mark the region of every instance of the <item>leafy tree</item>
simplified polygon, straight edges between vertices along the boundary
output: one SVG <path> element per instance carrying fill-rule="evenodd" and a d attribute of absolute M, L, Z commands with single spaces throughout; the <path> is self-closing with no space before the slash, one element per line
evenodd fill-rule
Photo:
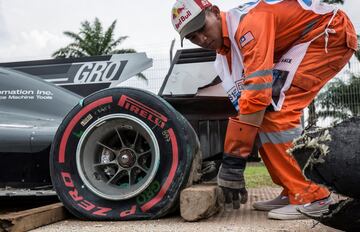
<path fill-rule="evenodd" d="M 317 114 L 320 117 L 325 117 L 330 115 L 336 118 L 345 118 L 360 115 L 360 76 L 352 75 L 348 83 L 341 80 L 337 79 L 333 82 L 328 84 L 327 90 L 319 94 L 317 99 L 318 103 L 321 108 Z"/>
<path fill-rule="evenodd" d="M 356 58 L 360 61 L 360 50 L 358 49 L 355 53 Z M 360 48 L 360 36 L 358 35 L 357 34 L 358 42 L 358 48 Z"/>
<path fill-rule="evenodd" d="M 104 33 L 103 27 L 101 23 L 97 17 L 92 24 L 87 20 L 81 23 L 80 32 L 78 33 L 68 31 L 62 32 L 67 36 L 74 40 L 74 41 L 65 47 L 61 48 L 55 52 L 51 55 L 56 58 L 81 57 L 101 55 L 115 54 L 124 53 L 130 53 L 137 52 L 133 49 L 117 49 L 118 45 L 128 38 L 127 36 L 122 36 L 114 40 L 114 31 L 116 24 L 116 20 L 112 23 L 108 29 Z"/>
<path fill-rule="evenodd" d="M 122 43 L 129 36 L 122 36 L 115 39 L 114 31 L 116 26 L 116 20 L 104 31 L 103 27 L 101 23 L 97 17 L 94 21 L 95 22 L 91 23 L 87 20 L 81 23 L 80 31 L 77 33 L 69 31 L 62 32 L 65 35 L 70 38 L 74 41 L 62 48 L 56 51 L 52 55 L 52 57 L 57 58 L 71 58 L 91 56 L 102 55 L 107 55 L 129 53 L 133 53 L 137 52 L 133 49 L 117 49 L 118 45 Z M 138 77 L 147 81 L 147 79 L 142 73 L 138 73 Z"/>

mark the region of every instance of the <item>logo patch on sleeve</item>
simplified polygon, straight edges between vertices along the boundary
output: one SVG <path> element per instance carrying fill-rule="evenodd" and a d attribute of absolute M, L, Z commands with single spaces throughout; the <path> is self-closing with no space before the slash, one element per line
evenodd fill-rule
<path fill-rule="evenodd" d="M 253 39 L 254 41 L 254 37 L 253 35 L 250 31 L 246 33 L 240 38 L 240 45 L 242 48 L 252 41 Z"/>

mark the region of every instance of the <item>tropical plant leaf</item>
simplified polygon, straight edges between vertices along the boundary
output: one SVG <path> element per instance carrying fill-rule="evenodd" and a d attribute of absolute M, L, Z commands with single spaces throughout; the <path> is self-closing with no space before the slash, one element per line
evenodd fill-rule
<path fill-rule="evenodd" d="M 117 49 L 112 51 L 108 54 L 117 54 L 132 53 L 136 53 L 136 50 L 132 49 Z"/>
<path fill-rule="evenodd" d="M 100 20 L 96 17 L 92 23 L 86 20 L 80 23 L 80 27 L 79 32 L 64 31 L 63 34 L 74 41 L 64 47 L 59 49 L 52 54 L 52 57 L 57 58 L 70 58 L 92 56 L 103 55 L 107 55 L 129 53 L 134 53 L 137 51 L 131 48 L 125 49 L 121 49 L 117 48 L 122 42 L 128 38 L 128 36 L 121 36 L 116 39 L 114 34 L 117 21 L 115 19 L 108 28 L 104 29 Z M 140 72 L 137 76 L 141 79 L 148 81 L 146 77 Z"/>

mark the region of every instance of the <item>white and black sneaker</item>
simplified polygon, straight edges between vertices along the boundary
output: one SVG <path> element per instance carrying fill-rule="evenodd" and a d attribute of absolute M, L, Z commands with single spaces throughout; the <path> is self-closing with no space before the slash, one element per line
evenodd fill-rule
<path fill-rule="evenodd" d="M 314 202 L 301 205 L 292 205 L 290 204 L 280 208 L 271 210 L 268 214 L 268 218 L 273 219 L 286 220 L 305 219 L 309 219 L 305 215 L 299 212 L 299 210 L 304 213 L 312 216 L 316 216 L 316 217 L 320 216 L 324 213 L 328 212 L 328 208 L 333 202 L 332 198 L 329 196 L 330 197 L 320 200 Z"/>

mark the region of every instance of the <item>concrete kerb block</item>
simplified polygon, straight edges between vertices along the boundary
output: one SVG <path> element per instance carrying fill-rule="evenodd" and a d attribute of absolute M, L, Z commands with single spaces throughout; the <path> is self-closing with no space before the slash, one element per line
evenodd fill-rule
<path fill-rule="evenodd" d="M 208 218 L 223 210 L 224 203 L 223 205 L 224 200 L 223 195 L 220 188 L 215 184 L 198 184 L 200 185 L 195 185 L 187 188 L 182 191 L 180 195 L 180 212 L 183 219 L 190 222 Z"/>

